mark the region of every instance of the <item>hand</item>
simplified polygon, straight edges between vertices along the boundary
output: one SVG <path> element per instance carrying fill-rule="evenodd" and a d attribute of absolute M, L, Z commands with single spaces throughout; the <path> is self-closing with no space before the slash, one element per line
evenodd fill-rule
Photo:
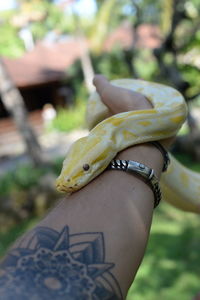
<path fill-rule="evenodd" d="M 103 103 L 108 107 L 110 111 L 110 115 L 113 115 L 118 113 L 130 111 L 134 110 L 149 109 L 153 108 L 152 104 L 143 94 L 129 90 L 129 89 L 118 87 L 111 85 L 107 79 L 102 75 L 97 75 L 94 77 L 93 84 L 95 85 L 96 89 L 100 96 Z M 176 137 L 171 137 L 160 141 L 164 147 L 169 148 L 170 146 L 173 142 L 175 138 Z"/>
<path fill-rule="evenodd" d="M 100 96 L 103 103 L 110 109 L 110 113 L 111 115 L 123 112 L 135 110 L 146 109 L 150 108 L 149 109 L 153 108 L 151 102 L 147 100 L 147 99 L 143 94 L 129 90 L 129 89 L 118 87 L 111 85 L 107 79 L 102 75 L 96 75 L 94 78 L 93 82 L 96 88 L 96 89 Z"/>

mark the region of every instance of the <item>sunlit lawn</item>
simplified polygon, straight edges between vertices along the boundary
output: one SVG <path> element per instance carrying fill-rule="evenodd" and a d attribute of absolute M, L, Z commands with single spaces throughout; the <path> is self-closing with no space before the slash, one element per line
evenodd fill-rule
<path fill-rule="evenodd" d="M 163 202 L 157 212 L 155 213 L 150 238 L 147 250 L 141 267 L 139 270 L 134 283 L 131 288 L 129 296 L 127 300 L 161 300 L 159 299 L 168 300 L 192 300 L 193 297 L 200 289 L 200 219 L 197 215 L 182 212 Z"/>

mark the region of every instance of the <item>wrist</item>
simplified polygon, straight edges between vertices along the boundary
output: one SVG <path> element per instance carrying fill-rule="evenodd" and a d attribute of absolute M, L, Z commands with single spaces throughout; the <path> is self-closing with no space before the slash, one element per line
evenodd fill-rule
<path fill-rule="evenodd" d="M 139 162 L 153 169 L 154 169 L 157 178 L 160 178 L 163 166 L 163 157 L 159 150 L 153 145 L 149 144 L 150 143 L 146 143 L 144 144 L 140 144 L 126 149 L 120 152 L 116 157 L 117 159 L 132 160 Z"/>

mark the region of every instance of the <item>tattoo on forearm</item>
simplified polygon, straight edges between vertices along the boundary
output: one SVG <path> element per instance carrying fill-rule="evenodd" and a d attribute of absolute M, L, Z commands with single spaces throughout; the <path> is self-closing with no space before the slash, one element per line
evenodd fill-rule
<path fill-rule="evenodd" d="M 111 270 L 115 265 L 105 261 L 105 250 L 103 233 L 99 232 L 90 233 L 70 234 L 68 226 L 65 226 L 61 232 L 45 227 L 38 227 L 31 232 L 28 237 L 21 240 L 17 248 L 11 250 L 4 261 L 1 263 L 0 278 L 0 299 L 9 300 L 63 300 L 116 300 L 123 299 L 118 282 L 112 274 Z"/>

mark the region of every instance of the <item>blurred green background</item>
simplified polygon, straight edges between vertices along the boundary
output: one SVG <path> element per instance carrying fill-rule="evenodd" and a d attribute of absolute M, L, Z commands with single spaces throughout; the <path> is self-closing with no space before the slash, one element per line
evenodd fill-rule
<path fill-rule="evenodd" d="M 187 101 L 189 110 L 188 119 L 181 130 L 171 151 L 186 166 L 200 172 L 200 50 L 200 0 L 123 0 L 59 0 L 55 1 L 39 0 L 10 0 L 0 4 L 0 168 L 0 257 L 4 254 L 12 242 L 22 233 L 36 224 L 46 211 L 59 200 L 60 196 L 54 189 L 55 178 L 59 174 L 63 158 L 67 148 L 75 139 L 87 133 L 85 121 L 85 109 L 88 97 L 93 92 L 92 79 L 95 73 L 102 73 L 110 79 L 123 78 L 141 78 L 146 80 L 159 82 L 173 86 L 181 92 Z M 144 260 L 128 296 L 128 300 L 191 299 L 200 291 L 200 245 L 199 216 L 180 211 L 163 202 L 155 213 L 149 242 Z M 14 96 L 10 97 L 9 90 Z"/>

